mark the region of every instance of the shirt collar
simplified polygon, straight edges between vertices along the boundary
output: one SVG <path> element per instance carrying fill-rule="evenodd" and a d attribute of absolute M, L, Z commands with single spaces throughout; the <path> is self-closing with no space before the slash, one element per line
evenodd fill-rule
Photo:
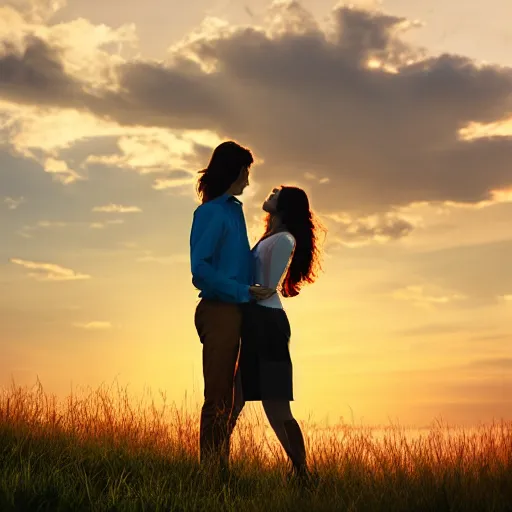
<path fill-rule="evenodd" d="M 230 194 L 226 193 L 214 199 L 213 201 L 218 202 L 226 202 L 231 201 L 239 205 L 243 204 L 239 199 L 232 195 Z"/>

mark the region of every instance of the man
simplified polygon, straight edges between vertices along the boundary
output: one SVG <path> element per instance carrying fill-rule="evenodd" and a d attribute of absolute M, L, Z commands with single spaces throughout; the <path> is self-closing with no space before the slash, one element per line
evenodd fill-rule
<path fill-rule="evenodd" d="M 270 297 L 276 290 L 253 285 L 253 264 L 241 202 L 235 197 L 241 194 L 248 184 L 249 169 L 253 161 L 252 152 L 230 141 L 221 144 L 215 149 L 207 168 L 202 171 L 197 186 L 197 191 L 202 203 L 195 211 L 190 239 L 192 282 L 200 291 L 200 300 L 195 313 L 195 325 L 203 347 L 204 402 L 201 413 L 200 432 L 200 462 L 213 461 L 227 467 L 229 458 L 229 440 L 239 414 L 243 406 L 239 376 L 237 370 L 242 315 L 241 304 Z"/>

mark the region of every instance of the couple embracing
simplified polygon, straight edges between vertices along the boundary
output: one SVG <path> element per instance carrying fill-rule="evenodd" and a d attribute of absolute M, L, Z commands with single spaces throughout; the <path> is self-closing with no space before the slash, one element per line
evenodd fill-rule
<path fill-rule="evenodd" d="M 202 204 L 195 209 L 190 239 L 192 282 L 200 291 L 200 300 L 195 313 L 195 324 L 202 346 L 204 400 L 200 422 L 200 463 L 213 462 L 228 468 L 230 438 L 242 408 L 247 401 L 261 401 L 269 422 L 293 466 L 293 473 L 301 479 L 308 479 L 305 444 L 301 429 L 291 412 L 290 403 L 293 399 L 292 366 L 289 348 L 291 329 L 280 298 L 297 296 L 302 285 L 314 282 L 319 262 L 318 232 L 306 193 L 297 187 L 275 187 L 262 205 L 267 215 L 264 234 L 251 251 L 242 205 L 237 198 L 249 184 L 249 172 L 254 158 L 249 150 L 229 140 L 221 144 L 214 150 L 207 168 L 201 171 L 197 191 Z"/>

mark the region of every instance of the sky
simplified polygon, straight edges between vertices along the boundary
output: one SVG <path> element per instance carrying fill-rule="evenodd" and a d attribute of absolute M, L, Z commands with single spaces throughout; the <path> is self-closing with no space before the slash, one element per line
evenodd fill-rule
<path fill-rule="evenodd" d="M 242 197 L 252 243 L 262 228 L 261 201 L 275 185 L 294 184 L 306 188 L 314 209 L 328 229 L 322 274 L 315 284 L 284 304 L 291 323 L 296 416 L 300 419 L 425 426 L 438 419 L 461 425 L 479 425 L 512 415 L 512 229 L 512 58 L 510 54 L 512 5 L 506 0 L 469 1 L 462 7 L 439 0 L 336 3 L 325 0 L 290 2 L 193 0 L 184 4 L 159 0 L 111 2 L 81 0 L 0 0 L 0 325 L 0 386 L 34 385 L 38 378 L 46 391 L 65 398 L 72 391 L 117 382 L 136 397 L 148 388 L 176 402 L 200 403 L 202 392 L 201 346 L 192 323 L 198 295 L 191 282 L 188 248 L 192 214 L 197 205 L 193 183 L 217 144 L 230 138 L 250 148 L 255 157 L 250 186 Z"/>

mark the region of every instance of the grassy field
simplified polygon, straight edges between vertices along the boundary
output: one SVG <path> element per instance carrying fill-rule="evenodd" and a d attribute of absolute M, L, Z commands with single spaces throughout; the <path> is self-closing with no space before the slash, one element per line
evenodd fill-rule
<path fill-rule="evenodd" d="M 34 388 L 8 387 L 0 391 L 0 511 L 179 511 L 433 511 L 512 511 L 512 423 L 498 422 L 472 430 L 453 429 L 438 422 L 425 434 L 411 438 L 402 427 L 393 426 L 377 437 L 372 429 L 343 424 L 327 430 L 305 425 L 310 462 L 319 477 L 316 487 L 307 491 L 286 482 L 287 463 L 271 432 L 263 430 L 263 418 L 250 414 L 238 424 L 234 442 L 232 473 L 228 480 L 200 468 L 197 462 L 198 410 L 192 411 L 166 404 L 144 403 L 129 397 L 126 390 L 101 387 L 81 396 L 71 396 L 61 402 L 46 394 L 39 382 Z"/>

